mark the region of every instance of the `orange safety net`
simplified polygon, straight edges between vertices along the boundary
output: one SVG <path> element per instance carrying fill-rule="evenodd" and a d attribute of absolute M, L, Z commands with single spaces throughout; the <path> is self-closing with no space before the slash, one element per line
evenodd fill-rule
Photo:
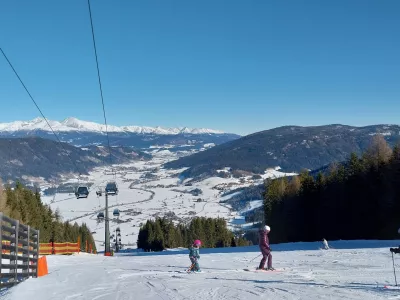
<path fill-rule="evenodd" d="M 65 243 L 41 243 L 40 246 L 40 250 L 39 254 L 41 255 L 62 254 L 71 254 L 75 253 L 80 252 L 79 244 L 77 243 L 71 243 L 67 242 Z"/>
<path fill-rule="evenodd" d="M 80 250 L 79 243 L 73 243 L 68 242 L 64 243 L 51 243 L 40 243 L 39 254 L 40 255 L 62 254 L 71 254 L 75 253 L 80 252 Z M 2 249 L 2 254 L 10 254 L 11 251 L 7 249 Z M 9 245 L 12 243 L 9 241 L 2 241 L 0 242 L 4 245 Z M 30 246 L 29 250 L 33 252 L 34 248 Z M 18 255 L 22 255 L 23 253 L 18 251 Z M 21 244 L 17 245 L 22 248 L 24 246 Z"/>

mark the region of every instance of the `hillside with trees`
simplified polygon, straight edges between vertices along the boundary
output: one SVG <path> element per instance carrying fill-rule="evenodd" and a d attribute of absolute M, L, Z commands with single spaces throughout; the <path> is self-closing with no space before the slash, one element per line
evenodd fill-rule
<path fill-rule="evenodd" d="M 337 125 L 315 126 L 304 127 L 298 126 L 286 126 L 263 131 L 248 135 L 201 152 L 172 161 L 165 164 L 165 168 L 189 168 L 181 174 L 187 178 L 217 175 L 217 171 L 229 166 L 233 172 L 238 170 L 261 174 L 268 168 L 281 167 L 282 171 L 299 173 L 302 169 L 314 170 L 334 162 L 341 162 L 346 160 L 352 152 L 361 155 L 367 148 L 373 136 L 377 134 L 382 134 L 390 145 L 394 146 L 400 137 L 400 125 L 377 125 L 362 127 L 349 126 Z"/>
<path fill-rule="evenodd" d="M 138 237 L 137 247 L 146 251 L 161 251 L 167 248 L 188 247 L 192 244 L 194 240 L 199 239 L 202 241 L 202 246 L 208 248 L 232 247 L 249 245 L 249 242 L 240 237 L 235 237 L 233 233 L 227 229 L 227 225 L 225 220 L 221 218 L 202 218 L 194 218 L 189 225 L 184 225 L 182 224 L 176 225 L 171 221 L 164 218 L 158 218 L 155 220 L 148 220 L 140 229 Z"/>
<path fill-rule="evenodd" d="M 78 225 L 77 223 L 71 224 L 68 222 L 62 222 L 61 217 L 58 211 L 53 212 L 50 207 L 42 203 L 38 192 L 34 192 L 24 187 L 18 182 L 13 190 L 9 187 L 4 188 L 0 182 L 0 211 L 7 216 L 18 220 L 22 223 L 30 226 L 36 229 L 40 230 L 40 242 L 47 243 L 51 241 L 58 242 L 77 242 L 79 237 L 81 242 L 81 247 L 85 247 L 87 241 L 94 251 L 96 248 L 94 240 L 90 231 L 86 224 Z"/>
<path fill-rule="evenodd" d="M 306 171 L 297 176 L 266 181 L 266 188 L 264 204 L 266 220 L 271 227 L 271 241 L 275 243 L 283 242 L 314 241 L 324 238 L 329 240 L 348 239 L 389 239 L 398 238 L 397 230 L 400 226 L 400 149 L 398 145 L 391 149 L 382 135 L 375 135 L 368 149 L 360 157 L 355 153 L 351 154 L 346 163 L 338 165 L 332 165 L 326 176 L 321 173 L 315 177 L 311 175 Z"/>
<path fill-rule="evenodd" d="M 101 166 L 109 164 L 109 149 L 104 147 L 88 146 L 84 148 L 76 147 L 66 143 L 61 144 L 53 140 L 33 137 L 27 138 L 0 138 L 0 178 L 5 182 L 18 180 L 23 183 L 25 178 L 34 177 L 42 177 L 48 180 L 58 180 L 60 174 L 77 173 L 86 174 L 95 167 Z M 151 155 L 145 153 L 128 147 L 111 147 L 112 162 L 120 164 L 135 160 L 147 160 L 151 158 Z"/>

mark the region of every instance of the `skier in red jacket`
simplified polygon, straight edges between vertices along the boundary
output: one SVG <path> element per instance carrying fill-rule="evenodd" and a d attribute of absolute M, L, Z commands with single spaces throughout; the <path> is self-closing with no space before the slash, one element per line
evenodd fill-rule
<path fill-rule="evenodd" d="M 268 234 L 270 231 L 270 227 L 266 224 L 264 227 L 260 229 L 259 234 L 259 246 L 263 256 L 258 269 L 264 269 L 265 264 L 268 258 L 268 262 L 267 267 L 265 270 L 271 270 L 271 271 L 275 270 L 272 266 L 272 260 L 271 249 L 269 245 L 269 241 Z"/>

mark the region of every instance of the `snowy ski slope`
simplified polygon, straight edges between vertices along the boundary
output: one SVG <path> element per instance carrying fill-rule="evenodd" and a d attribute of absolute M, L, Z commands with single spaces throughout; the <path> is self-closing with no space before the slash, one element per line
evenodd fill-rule
<path fill-rule="evenodd" d="M 338 241 L 330 244 L 335 248 L 327 251 L 318 249 L 320 243 L 301 243 L 272 245 L 274 266 L 283 271 L 272 273 L 243 272 L 247 265 L 254 267 L 260 262 L 258 258 L 251 263 L 249 261 L 258 255 L 257 247 L 214 249 L 200 249 L 202 273 L 188 274 L 183 271 L 189 266 L 188 251 L 166 251 L 162 253 L 151 253 L 132 256 L 123 255 L 107 258 L 101 255 L 55 256 L 48 257 L 50 275 L 36 279 L 30 279 L 6 292 L 0 299 L 11 300 L 38 299 L 43 300 L 131 300 L 186 299 L 206 300 L 215 299 L 305 299 L 357 299 L 372 300 L 400 298 L 400 290 L 387 290 L 382 287 L 387 284 L 394 284 L 392 261 L 388 247 L 398 245 L 399 241 Z M 395 265 L 399 267 L 400 255 Z"/>

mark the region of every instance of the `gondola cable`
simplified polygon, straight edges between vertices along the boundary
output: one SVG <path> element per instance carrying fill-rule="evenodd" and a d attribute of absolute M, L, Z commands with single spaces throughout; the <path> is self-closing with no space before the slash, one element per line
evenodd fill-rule
<path fill-rule="evenodd" d="M 1 47 L 0 46 L 0 51 L 3 55 L 6 60 L 14 73 L 23 87 L 30 98 L 47 124 L 50 129 L 52 133 L 55 137 L 58 143 L 61 147 L 63 151 L 63 152 L 67 154 L 67 156 L 75 168 L 78 173 L 78 184 L 79 186 L 81 172 L 77 165 L 76 164 L 72 159 L 70 155 L 66 149 L 65 148 L 59 137 L 53 129 L 46 117 L 35 100 L 22 80 L 18 73 L 9 59 Z"/>
<path fill-rule="evenodd" d="M 98 81 L 99 86 L 102 105 L 104 121 L 105 125 L 107 141 L 108 145 L 110 161 L 110 165 L 112 169 L 112 158 L 110 142 L 108 130 L 108 126 L 107 122 L 106 113 L 103 94 L 101 79 L 100 73 L 99 66 L 97 51 L 96 42 L 95 38 L 93 22 L 91 9 L 90 0 L 88 0 L 88 6 L 90 19 L 91 29 L 93 44 L 94 51 L 96 64 Z"/>

